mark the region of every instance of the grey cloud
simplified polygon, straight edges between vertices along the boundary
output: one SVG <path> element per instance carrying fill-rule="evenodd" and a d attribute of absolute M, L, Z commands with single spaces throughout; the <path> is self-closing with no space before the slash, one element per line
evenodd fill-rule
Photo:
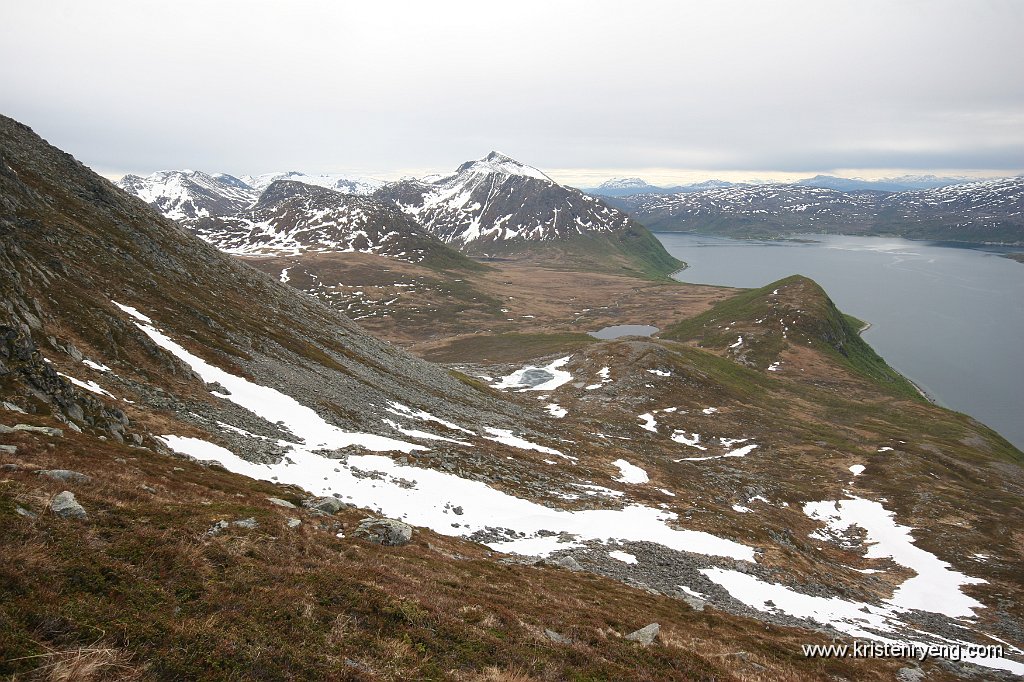
<path fill-rule="evenodd" d="M 185 166 L 238 173 L 288 169 L 380 172 L 409 167 L 446 169 L 497 148 L 539 167 L 588 169 L 642 167 L 813 171 L 841 167 L 1018 169 L 1024 166 L 1024 80 L 1019 76 L 1018 29 L 1024 22 L 1024 5 L 1013 2 L 816 0 L 684 2 L 526 2 L 500 6 L 463 2 L 302 3 L 234 2 L 141 3 L 118 0 L 98 5 L 56 1 L 23 3 L 7 8 L 0 34 L 2 108 L 95 167 L 136 171 Z"/>

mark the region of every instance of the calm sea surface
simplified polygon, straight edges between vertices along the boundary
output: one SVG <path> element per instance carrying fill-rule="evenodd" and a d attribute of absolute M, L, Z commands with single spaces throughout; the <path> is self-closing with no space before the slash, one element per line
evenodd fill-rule
<path fill-rule="evenodd" d="M 691 266 L 675 276 L 681 281 L 742 287 L 759 287 L 791 274 L 803 274 L 817 281 L 843 311 L 873 324 L 863 336 L 880 355 L 944 406 L 972 415 L 1024 450 L 1024 263 L 1015 262 L 993 251 L 889 238 L 807 235 L 814 243 L 750 241 L 669 233 L 656 234 L 668 251 Z"/>

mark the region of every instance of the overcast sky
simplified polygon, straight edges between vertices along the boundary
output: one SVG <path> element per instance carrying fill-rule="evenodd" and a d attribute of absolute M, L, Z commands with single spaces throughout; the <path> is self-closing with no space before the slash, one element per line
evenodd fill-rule
<path fill-rule="evenodd" d="M 1024 170 L 1024 2 L 1017 0 L 787 0 L 462 2 L 206 0 L 202 2 L 5 0 L 0 32 L 0 108 L 107 176 L 180 167 L 241 174 L 293 170 L 389 176 L 447 170 L 496 148 L 571 184 L 588 185 L 615 176 L 639 175 L 656 182 L 724 177 L 801 177 L 820 172 L 873 176 L 911 172 L 1018 174 Z"/>

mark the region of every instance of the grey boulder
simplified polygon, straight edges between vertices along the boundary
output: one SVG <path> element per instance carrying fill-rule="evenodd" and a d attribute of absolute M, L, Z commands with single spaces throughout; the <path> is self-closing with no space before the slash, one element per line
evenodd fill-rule
<path fill-rule="evenodd" d="M 325 514 L 332 515 L 336 513 L 346 506 L 344 502 L 334 497 L 320 497 L 304 502 L 304 505 L 311 509 L 321 512 Z"/>
<path fill-rule="evenodd" d="M 48 477 L 58 481 L 76 483 L 85 483 L 91 480 L 89 476 L 76 471 L 59 469 L 57 470 L 40 470 L 36 472 L 39 475 Z"/>
<path fill-rule="evenodd" d="M 365 539 L 373 543 L 388 546 L 398 546 L 407 544 L 411 541 L 413 530 L 411 526 L 403 522 L 391 519 L 381 518 L 366 518 L 359 523 L 357 529 L 353 532 L 353 536 Z"/>
<path fill-rule="evenodd" d="M 69 491 L 63 491 L 54 497 L 50 503 L 50 509 L 56 515 L 65 518 L 83 519 L 87 518 L 87 512 L 77 501 L 73 493 Z"/>
<path fill-rule="evenodd" d="M 624 637 L 628 640 L 637 642 L 645 646 L 651 645 L 661 629 L 659 623 L 652 623 L 644 627 L 629 634 Z"/>

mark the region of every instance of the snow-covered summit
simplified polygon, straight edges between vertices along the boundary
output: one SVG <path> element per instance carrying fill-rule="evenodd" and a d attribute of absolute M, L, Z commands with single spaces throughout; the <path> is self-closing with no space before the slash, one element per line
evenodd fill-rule
<path fill-rule="evenodd" d="M 158 171 L 147 176 L 126 175 L 114 184 L 135 195 L 156 208 L 168 218 L 179 221 L 189 220 L 235 212 L 255 203 L 260 193 L 241 180 L 226 174 L 208 174 L 201 171 L 187 169 Z"/>
<path fill-rule="evenodd" d="M 391 200 L 443 241 L 471 251 L 489 250 L 503 242 L 533 242 L 567 238 L 571 236 L 622 229 L 630 222 L 626 215 L 575 189 L 558 184 L 541 171 L 493 150 L 481 159 L 464 163 L 452 174 L 432 181 L 416 180 L 399 182 L 382 189 L 377 196 Z"/>
<path fill-rule="evenodd" d="M 630 178 L 617 178 L 608 180 L 600 184 L 598 189 L 645 189 L 652 186 L 641 178 L 635 177 Z"/>
<path fill-rule="evenodd" d="M 367 195 L 371 194 L 386 183 L 372 178 L 358 177 L 353 178 L 342 174 L 308 174 L 298 171 L 282 172 L 268 173 L 254 176 L 248 175 L 241 177 L 245 183 L 259 192 L 263 191 L 273 183 L 280 180 L 287 180 L 326 188 L 347 194 Z"/>
<path fill-rule="evenodd" d="M 457 169 L 455 176 L 464 176 L 468 174 L 485 176 L 493 174 L 514 177 L 526 177 L 553 183 L 551 179 L 541 171 L 531 166 L 526 165 L 500 152 L 492 151 L 480 160 L 466 162 Z M 449 176 L 436 182 L 443 182 L 454 176 Z"/>

